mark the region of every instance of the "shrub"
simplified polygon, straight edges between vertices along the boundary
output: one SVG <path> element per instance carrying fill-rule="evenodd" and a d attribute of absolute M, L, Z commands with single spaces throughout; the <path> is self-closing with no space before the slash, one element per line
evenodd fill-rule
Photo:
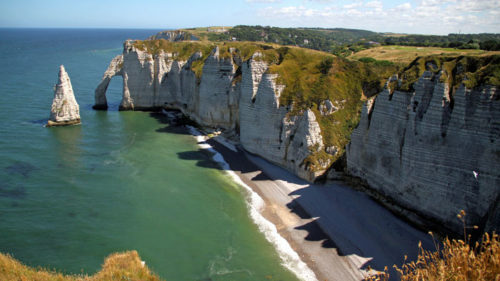
<path fill-rule="evenodd" d="M 465 230 L 465 212 L 462 210 L 457 216 L 464 224 L 464 240 L 446 238 L 442 241 L 442 245 L 435 243 L 436 247 L 436 251 L 429 251 L 424 249 L 419 242 L 419 254 L 417 260 L 403 264 L 400 269 L 397 265 L 393 266 L 398 273 L 402 281 L 453 280 L 468 280 L 481 281 L 500 280 L 500 236 L 494 232 L 491 234 L 485 233 L 479 242 L 472 243 Z M 389 276 L 387 269 L 378 275 L 367 278 L 367 280 L 388 280 Z M 432 236 L 433 232 L 428 232 Z"/>
<path fill-rule="evenodd" d="M 143 264 L 137 252 L 135 251 L 127 251 L 129 252 L 117 253 L 112 254 L 106 258 L 101 270 L 92 276 L 82 275 L 66 275 L 53 271 L 44 269 L 39 267 L 35 269 L 24 265 L 10 256 L 6 255 L 0 253 L 0 280 L 26 280 L 49 281 L 57 280 L 60 281 L 99 281 L 118 280 L 141 281 L 158 281 L 162 280 L 158 276 L 151 272 L 147 266 Z"/>

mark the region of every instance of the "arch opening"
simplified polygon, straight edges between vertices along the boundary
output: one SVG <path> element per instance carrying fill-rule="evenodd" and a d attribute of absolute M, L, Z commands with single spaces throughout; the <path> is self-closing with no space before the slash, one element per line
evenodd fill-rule
<path fill-rule="evenodd" d="M 111 62 L 106 71 L 101 81 L 97 87 L 95 91 L 95 103 L 92 109 L 99 110 L 108 110 L 108 103 L 106 95 L 110 96 L 113 100 L 121 100 L 123 89 L 123 79 L 111 79 L 117 76 L 122 76 L 123 60 L 123 56 L 119 55 L 114 58 Z M 111 105 L 113 109 L 119 107 L 120 102 L 113 102 L 109 105 Z"/>

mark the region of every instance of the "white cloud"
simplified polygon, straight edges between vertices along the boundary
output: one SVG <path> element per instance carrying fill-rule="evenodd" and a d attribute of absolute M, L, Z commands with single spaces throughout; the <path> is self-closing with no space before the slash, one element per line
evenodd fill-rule
<path fill-rule="evenodd" d="M 269 7 L 259 10 L 258 16 L 266 20 L 266 24 L 284 26 L 344 27 L 383 31 L 429 34 L 440 34 L 455 33 L 461 31 L 462 33 L 499 32 L 500 20 L 500 1 L 496 0 L 426 0 L 400 3 L 390 6 L 377 0 L 367 1 L 358 1 L 341 6 L 335 6 L 331 3 L 309 5 L 310 0 L 303 0 L 301 5 L 292 5 L 285 7 Z"/>
<path fill-rule="evenodd" d="M 395 7 L 394 10 L 401 11 L 410 10 L 412 8 L 410 3 L 406 2 L 406 3 L 401 4 Z"/>
<path fill-rule="evenodd" d="M 374 8 L 382 8 L 383 6 L 382 2 L 380 1 L 370 1 L 365 4 L 365 7 Z"/>
<path fill-rule="evenodd" d="M 362 6 L 362 2 L 354 2 L 356 3 L 347 4 L 342 7 L 345 9 L 351 9 Z"/>

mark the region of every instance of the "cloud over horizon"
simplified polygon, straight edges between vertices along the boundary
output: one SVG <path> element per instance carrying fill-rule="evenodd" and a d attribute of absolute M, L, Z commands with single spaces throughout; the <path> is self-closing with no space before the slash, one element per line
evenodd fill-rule
<path fill-rule="evenodd" d="M 298 27 L 353 28 L 384 32 L 432 34 L 500 32 L 500 0 L 316 0 L 188 0 L 180 1 L 146 0 L 142 1 L 128 0 L 88 0 L 84 1 L 36 0 L 17 0 L 15 1 L 0 1 L 0 27 L 15 27 L 138 28 L 166 29 L 210 26 L 259 25 L 266 25 L 282 27 Z"/>
<path fill-rule="evenodd" d="M 284 1 L 279 5 L 268 5 L 257 10 L 257 17 L 270 25 L 283 26 L 334 27 L 356 28 L 384 32 L 416 33 L 427 34 L 472 33 L 488 32 L 495 33 L 500 32 L 500 1 L 490 0 L 447 0 L 393 1 L 367 0 L 355 1 L 302 0 L 304 1 L 295 1 L 298 5 L 290 5 L 293 1 Z M 309 5 L 315 1 L 314 5 Z"/>

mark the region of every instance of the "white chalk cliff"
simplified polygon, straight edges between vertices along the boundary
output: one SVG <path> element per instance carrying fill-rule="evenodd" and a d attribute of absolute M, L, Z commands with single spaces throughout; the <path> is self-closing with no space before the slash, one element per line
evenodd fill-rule
<path fill-rule="evenodd" d="M 462 227 L 455 215 L 462 209 L 467 210 L 468 225 L 477 225 L 486 230 L 498 229 L 500 222 L 499 200 L 500 196 L 500 151 L 498 142 L 500 131 L 500 101 L 496 87 L 483 85 L 474 89 L 467 89 L 462 85 L 451 98 L 447 84 L 439 82 L 440 73 L 425 72 L 415 85 L 412 93 L 396 91 L 392 94 L 386 89 L 363 107 L 360 123 L 351 136 L 351 142 L 346 148 L 347 172 L 362 179 L 379 194 L 418 217 L 410 216 L 412 220 L 431 221 L 451 232 L 460 233 Z M 201 52 L 195 52 L 188 58 L 180 60 L 175 54 L 159 51 L 154 55 L 136 48 L 133 41 L 125 41 L 123 53 L 112 60 L 95 92 L 95 109 L 107 109 L 105 93 L 112 76 L 123 76 L 123 94 L 120 110 L 135 110 L 167 108 L 178 109 L 201 125 L 235 131 L 243 148 L 291 171 L 300 177 L 312 181 L 325 172 L 332 163 L 325 159 L 314 169 L 308 166 L 306 158 L 316 153 L 335 153 L 338 148 L 325 146 L 315 112 L 310 109 L 295 111 L 279 102 L 285 86 L 279 84 L 277 74 L 271 73 L 261 53 L 257 52 L 244 62 L 236 49 L 222 56 L 216 46 L 204 62 L 201 77 L 196 76 L 193 67 L 203 56 Z M 328 115 L 343 108 L 342 102 L 326 100 L 319 105 L 319 114 Z"/>
<path fill-rule="evenodd" d="M 411 93 L 396 91 L 391 95 L 387 88 L 377 96 L 373 103 L 369 103 L 363 107 L 361 121 L 352 134 L 350 143 L 346 149 L 348 172 L 365 180 L 373 188 L 385 197 L 393 200 L 397 204 L 449 231 L 462 234 L 463 224 L 455 217 L 463 208 L 467 213 L 466 219 L 469 226 L 476 225 L 485 230 L 497 230 L 500 225 L 499 203 L 500 193 L 500 145 L 500 103 L 498 91 L 495 87 L 484 85 L 474 89 L 468 89 L 462 83 L 452 98 L 447 84 L 439 82 L 442 72 L 434 74 L 427 70 L 414 86 L 415 91 Z"/>
<path fill-rule="evenodd" d="M 204 63 L 201 77 L 197 78 L 190 66 L 203 55 L 199 51 L 186 60 L 177 60 L 174 54 L 161 51 L 155 55 L 135 48 L 132 41 L 125 41 L 123 53 L 112 60 L 95 92 L 95 109 L 107 109 L 105 93 L 111 78 L 115 76 L 123 76 L 123 95 L 119 110 L 146 110 L 166 107 L 179 110 L 201 125 L 238 131 L 240 135 L 240 142 L 245 149 L 292 171 L 304 179 L 313 180 L 327 169 L 329 163 L 324 163 L 324 169 L 313 171 L 302 162 L 310 153 L 310 149 L 320 150 L 324 148 L 319 125 L 313 112 L 309 109 L 298 115 L 288 115 L 289 109 L 279 105 L 279 97 L 284 86 L 276 84 L 276 75 L 268 73 L 268 64 L 260 59 L 261 54 L 257 52 L 248 61 L 242 61 L 235 50 L 231 50 L 231 56 L 224 58 L 220 56 L 218 47 L 215 47 Z"/>
<path fill-rule="evenodd" d="M 47 126 L 56 126 L 69 125 L 80 124 L 80 117 L 79 106 L 75 98 L 70 79 L 63 65 L 60 66 L 58 82 L 54 88 L 54 97 L 51 108 L 50 117 L 48 121 Z"/>

